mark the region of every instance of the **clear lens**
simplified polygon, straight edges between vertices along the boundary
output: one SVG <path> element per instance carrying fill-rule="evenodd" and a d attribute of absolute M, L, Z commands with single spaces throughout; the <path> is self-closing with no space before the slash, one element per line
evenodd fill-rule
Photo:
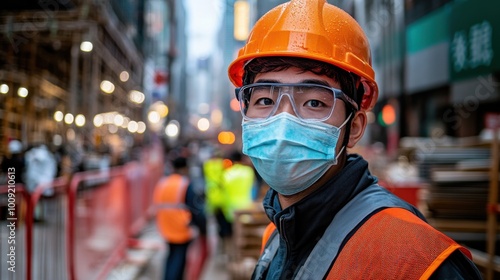
<path fill-rule="evenodd" d="M 287 96 L 296 115 L 300 118 L 310 120 L 318 120 L 322 121 L 328 119 L 331 115 L 334 109 L 337 98 L 346 96 L 339 90 L 322 85 L 308 84 L 290 84 L 268 83 L 260 83 L 247 85 L 239 89 L 238 93 L 238 97 L 242 114 L 247 119 L 265 119 L 275 114 L 278 110 L 281 103 L 285 102 L 283 96 Z"/>

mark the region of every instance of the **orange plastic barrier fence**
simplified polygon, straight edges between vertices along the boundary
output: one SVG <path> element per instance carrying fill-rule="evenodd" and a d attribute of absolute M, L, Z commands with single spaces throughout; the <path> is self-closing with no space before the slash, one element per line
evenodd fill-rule
<path fill-rule="evenodd" d="M 69 189 L 68 204 L 69 208 L 68 231 L 68 256 L 71 279 L 98 279 L 105 274 L 124 256 L 127 245 L 128 237 L 126 218 L 127 209 L 126 198 L 127 183 L 124 174 L 124 166 L 105 171 L 81 172 L 72 177 Z"/>
<path fill-rule="evenodd" d="M 127 225 L 130 236 L 135 236 L 145 225 L 148 218 L 145 214 L 150 206 L 150 196 L 144 194 L 147 194 L 147 180 L 146 178 L 148 173 L 145 166 L 136 162 L 127 165 L 124 172 L 127 180 L 127 186 L 126 197 L 128 210 Z"/>
<path fill-rule="evenodd" d="M 140 161 L 108 169 L 75 173 L 70 180 L 59 178 L 50 183 L 37 186 L 34 192 L 29 194 L 22 185 L 0 186 L 0 253 L 0 279 L 68 279 L 72 280 L 105 279 L 114 266 L 124 258 L 128 244 L 144 227 L 151 217 L 152 196 L 155 185 L 162 175 L 164 166 L 161 147 L 153 147 L 143 150 Z M 15 263 L 15 273 L 9 272 L 9 236 L 15 236 Z M 8 220 L 10 212 L 15 219 Z M 14 226 L 10 228 L 7 226 L 15 221 Z"/>
<path fill-rule="evenodd" d="M 424 184 L 414 183 L 396 183 L 384 181 L 380 181 L 379 184 L 400 198 L 404 200 L 413 205 L 418 207 L 420 202 L 420 191 L 424 188 Z"/>

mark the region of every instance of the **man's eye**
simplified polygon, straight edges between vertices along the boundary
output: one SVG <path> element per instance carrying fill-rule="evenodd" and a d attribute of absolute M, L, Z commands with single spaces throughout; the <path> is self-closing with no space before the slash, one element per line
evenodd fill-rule
<path fill-rule="evenodd" d="M 320 101 L 318 100 L 311 100 L 307 101 L 304 105 L 304 106 L 313 107 L 321 107 L 325 105 Z"/>
<path fill-rule="evenodd" d="M 257 105 L 269 106 L 274 104 L 274 101 L 272 99 L 268 98 L 262 98 L 258 99 L 255 103 Z"/>

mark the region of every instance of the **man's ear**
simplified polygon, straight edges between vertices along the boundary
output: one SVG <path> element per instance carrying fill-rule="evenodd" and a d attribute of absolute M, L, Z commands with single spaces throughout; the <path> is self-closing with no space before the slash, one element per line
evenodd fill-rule
<path fill-rule="evenodd" d="M 353 148 L 357 142 L 361 139 L 364 133 L 367 123 L 367 118 L 366 113 L 363 109 L 359 111 L 355 112 L 353 119 L 351 123 L 351 127 L 350 131 L 349 140 L 347 146 L 349 148 Z"/>

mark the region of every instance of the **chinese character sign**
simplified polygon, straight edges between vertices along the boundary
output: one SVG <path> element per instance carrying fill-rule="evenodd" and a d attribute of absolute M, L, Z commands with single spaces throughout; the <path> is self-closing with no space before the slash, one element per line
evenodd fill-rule
<path fill-rule="evenodd" d="M 495 15 L 494 11 L 500 9 L 500 5 L 498 1 L 486 0 L 480 1 L 466 1 L 457 3 L 453 9 L 451 16 L 450 35 L 450 72 L 452 80 L 472 77 L 489 73 L 500 70 L 500 19 Z"/>
<path fill-rule="evenodd" d="M 462 31 L 455 32 L 452 42 L 452 46 L 451 47 L 454 70 L 458 72 L 468 68 L 472 69 L 481 66 L 490 66 L 493 58 L 492 39 L 492 29 L 491 24 L 487 21 L 483 21 L 482 23 L 471 26 L 468 34 Z"/>

